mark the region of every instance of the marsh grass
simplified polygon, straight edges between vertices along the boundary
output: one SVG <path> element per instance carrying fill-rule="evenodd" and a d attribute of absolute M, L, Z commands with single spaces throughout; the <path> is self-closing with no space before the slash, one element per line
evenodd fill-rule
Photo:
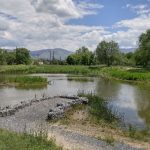
<path fill-rule="evenodd" d="M 7 66 L 0 66 L 0 73 L 60 73 L 77 74 L 87 74 L 89 73 L 89 69 L 88 66 L 76 66 L 62 65 L 64 66 L 60 65 L 38 65 L 40 66 L 36 65 L 14 65 L 10 66 L 6 65 Z"/>
<path fill-rule="evenodd" d="M 143 69 L 139 70 L 141 69 L 129 69 L 127 70 L 123 68 L 112 67 L 110 68 L 105 68 L 101 71 L 104 73 L 112 77 L 123 80 L 136 81 L 147 81 L 149 80 L 150 82 L 150 71 L 146 70 L 148 71 L 143 71 Z"/>
<path fill-rule="evenodd" d="M 33 86 L 31 87 L 42 85 L 47 85 L 48 81 L 47 83 L 47 78 L 45 78 L 38 76 L 5 76 L 7 77 L 3 78 L 3 82 L 2 80 L 1 83 L 8 84 L 8 85 L 11 84 L 17 86 L 24 87 Z"/>
<path fill-rule="evenodd" d="M 136 140 L 144 141 L 150 143 L 150 128 L 148 127 L 144 128 L 146 129 L 140 129 L 142 130 L 135 128 L 137 127 L 135 127 L 131 125 L 129 125 L 128 128 L 129 129 L 124 131 L 125 136 L 129 137 Z"/>
<path fill-rule="evenodd" d="M 89 105 L 89 112 L 92 118 L 92 120 L 98 122 L 96 123 L 101 123 L 101 120 L 105 121 L 107 123 L 116 123 L 120 121 L 121 121 L 122 118 L 121 117 L 118 113 L 113 111 L 113 110 L 108 107 L 108 105 L 107 101 L 106 101 L 103 99 L 99 97 L 94 94 L 90 93 L 92 94 L 89 94 L 79 93 L 79 96 L 83 96 L 88 98 L 89 100 L 88 107 Z"/>
<path fill-rule="evenodd" d="M 96 66 L 80 66 L 62 65 L 13 65 L 11 66 L 7 65 L 5 66 L 0 66 L 0 73 L 11 73 L 15 74 L 20 73 L 26 74 L 33 73 L 56 73 L 54 74 L 61 73 L 74 74 L 78 75 L 91 76 L 100 76 L 108 78 L 112 78 L 117 79 L 131 81 L 150 81 L 150 70 L 148 69 L 122 67 L 116 67 Z"/>
<path fill-rule="evenodd" d="M 52 139 L 48 140 L 46 134 L 42 132 L 37 132 L 36 134 L 18 133 L 8 131 L 1 129 L 0 130 L 0 150 L 62 150 L 62 147 L 60 147 L 56 145 L 54 140 Z"/>

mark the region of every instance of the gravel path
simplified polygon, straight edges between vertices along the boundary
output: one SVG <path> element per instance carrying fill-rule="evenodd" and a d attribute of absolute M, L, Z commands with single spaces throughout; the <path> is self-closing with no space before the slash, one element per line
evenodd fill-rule
<path fill-rule="evenodd" d="M 14 115 L 5 117 L 0 117 L 0 128 L 4 128 L 10 130 L 16 131 L 18 132 L 31 131 L 38 129 L 39 129 L 40 126 L 45 127 L 48 131 L 49 137 L 55 137 L 57 143 L 62 145 L 65 149 L 76 150 L 138 150 L 122 143 L 115 142 L 113 147 L 109 145 L 105 142 L 85 135 L 83 135 L 74 131 L 69 131 L 63 127 L 58 126 L 50 125 L 46 122 L 47 114 L 49 110 L 55 108 L 57 104 L 58 103 L 62 102 L 67 104 L 67 103 L 72 100 L 56 97 L 56 98 L 52 98 L 48 100 L 39 102 L 32 105 L 21 110 Z"/>

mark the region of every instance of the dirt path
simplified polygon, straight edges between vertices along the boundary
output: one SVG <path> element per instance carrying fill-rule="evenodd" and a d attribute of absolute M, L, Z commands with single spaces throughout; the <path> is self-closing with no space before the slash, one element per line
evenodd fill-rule
<path fill-rule="evenodd" d="M 67 104 L 72 99 L 66 99 L 56 97 L 58 98 L 52 98 L 48 100 L 39 102 L 32 105 L 21 110 L 14 115 L 5 117 L 0 117 L 0 128 L 4 128 L 9 130 L 18 131 L 16 132 L 32 131 L 38 130 L 40 126 L 44 127 L 48 132 L 49 137 L 55 137 L 56 139 L 56 143 L 63 146 L 64 149 L 75 150 L 113 150 L 111 149 L 118 150 L 136 150 L 139 148 L 132 148 L 132 147 L 122 143 L 118 142 L 114 142 L 114 146 L 109 145 L 105 142 L 97 139 L 85 134 L 71 130 L 68 129 L 63 126 L 58 126 L 53 124 L 49 124 L 46 120 L 47 114 L 49 110 L 55 107 L 56 107 L 57 103 L 58 103 L 62 102 Z"/>

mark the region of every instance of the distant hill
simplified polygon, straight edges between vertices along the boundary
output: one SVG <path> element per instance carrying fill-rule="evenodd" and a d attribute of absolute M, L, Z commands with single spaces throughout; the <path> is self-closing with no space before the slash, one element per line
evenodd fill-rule
<path fill-rule="evenodd" d="M 33 51 L 30 51 L 31 56 L 34 58 L 39 58 L 47 60 L 51 59 L 50 58 L 50 51 L 51 53 L 51 57 L 53 54 L 54 51 L 54 55 L 55 59 L 60 59 L 60 56 L 62 60 L 65 60 L 66 59 L 68 55 L 72 54 L 72 52 L 64 49 L 58 48 L 54 48 L 56 49 L 45 49 Z"/>

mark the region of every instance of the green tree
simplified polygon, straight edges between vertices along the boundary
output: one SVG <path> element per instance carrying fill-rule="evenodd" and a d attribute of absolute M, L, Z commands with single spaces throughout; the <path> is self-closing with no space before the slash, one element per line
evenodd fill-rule
<path fill-rule="evenodd" d="M 103 64 L 107 64 L 107 66 L 108 66 L 112 65 L 116 58 L 119 52 L 119 48 L 118 43 L 117 43 L 113 41 L 107 42 L 108 41 L 103 41 L 99 43 L 96 49 L 96 54 L 99 62 Z"/>
<path fill-rule="evenodd" d="M 4 65 L 7 64 L 6 59 L 6 51 L 4 49 L 0 49 L 0 65 Z"/>
<path fill-rule="evenodd" d="M 95 56 L 93 52 L 92 54 L 91 50 L 90 52 L 88 48 L 84 47 L 80 48 L 75 52 L 75 53 L 68 56 L 67 60 L 66 60 L 68 64 L 75 65 L 89 65 L 94 64 L 95 58 L 94 60 Z"/>
<path fill-rule="evenodd" d="M 28 50 L 25 48 L 16 48 L 16 63 L 19 64 L 30 64 L 31 60 L 31 59 L 30 55 L 29 50 Z"/>
<path fill-rule="evenodd" d="M 69 65 L 75 65 L 76 61 L 74 55 L 72 54 L 68 56 L 66 60 Z"/>
<path fill-rule="evenodd" d="M 9 51 L 8 53 L 7 51 L 6 60 L 8 65 L 11 65 L 16 63 L 16 55 L 15 51 Z"/>
<path fill-rule="evenodd" d="M 136 64 L 138 65 L 142 65 L 143 67 L 147 67 L 147 66 L 150 62 L 150 29 L 145 32 L 147 33 L 142 33 L 139 38 L 139 47 L 136 51 L 135 56 Z"/>

